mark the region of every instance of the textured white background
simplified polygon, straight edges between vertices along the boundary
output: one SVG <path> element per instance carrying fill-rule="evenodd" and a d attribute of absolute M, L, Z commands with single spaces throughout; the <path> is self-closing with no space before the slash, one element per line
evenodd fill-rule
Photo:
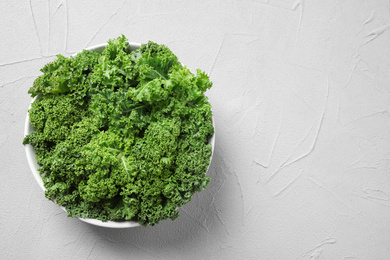
<path fill-rule="evenodd" d="M 309 0 L 183 1 L 85 1 L 67 0 L 53 1 L 37 0 L 11 1 L 1 0 L 0 5 L 0 216 L 0 259 L 376 259 L 390 259 L 390 9 L 388 0 L 345 0 L 313 1 Z M 215 86 L 207 93 L 215 114 L 217 137 L 214 158 L 208 174 L 212 179 L 207 189 L 180 210 L 181 217 L 174 221 L 168 220 L 154 227 L 121 230 L 103 229 L 66 217 L 66 213 L 45 198 L 29 170 L 22 144 L 24 120 L 30 100 L 27 91 L 43 65 L 53 60 L 58 53 L 69 55 L 86 47 L 105 42 L 122 34 L 126 35 L 130 41 L 144 43 L 150 40 L 168 45 L 191 70 L 200 68 L 209 74 Z"/>

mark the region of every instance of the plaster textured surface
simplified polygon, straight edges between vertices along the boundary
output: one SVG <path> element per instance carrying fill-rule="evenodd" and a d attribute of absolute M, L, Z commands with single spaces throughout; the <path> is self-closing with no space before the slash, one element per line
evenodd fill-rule
<path fill-rule="evenodd" d="M 0 166 L 1 172 L 0 193 L 0 259 L 376 259 L 390 259 L 390 1 L 374 0 L 344 0 L 314 1 L 308 0 L 178 1 L 121 1 L 27 0 L 23 1 L 0 1 Z M 209 74 L 215 85 L 207 94 L 213 107 L 216 124 L 216 148 L 209 174 L 212 180 L 206 190 L 195 196 L 191 202 L 180 209 L 180 217 L 174 221 L 168 220 L 155 226 L 121 230 L 100 228 L 66 217 L 66 213 L 45 198 L 29 170 L 22 142 L 24 122 L 30 99 L 27 91 L 43 65 L 53 60 L 58 53 L 68 56 L 86 47 L 102 43 L 123 34 L 132 42 L 145 43 L 149 40 L 165 44 L 193 71 L 198 67 Z"/>

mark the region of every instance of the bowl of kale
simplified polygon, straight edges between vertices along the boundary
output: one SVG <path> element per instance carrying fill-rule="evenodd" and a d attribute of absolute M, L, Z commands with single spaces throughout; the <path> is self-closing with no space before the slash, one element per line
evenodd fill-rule
<path fill-rule="evenodd" d="M 130 43 L 124 35 L 106 43 L 86 49 L 70 57 L 58 55 L 55 60 L 45 65 L 29 90 L 32 100 L 26 118 L 24 144 L 29 165 L 36 180 L 48 199 L 52 200 L 68 213 L 68 217 L 74 217 L 88 223 L 104 227 L 121 228 L 141 226 L 152 226 L 166 219 L 176 219 L 179 215 L 179 208 L 190 201 L 195 193 L 205 189 L 210 180 L 206 173 L 211 162 L 215 139 L 213 117 L 210 103 L 204 92 L 211 88 L 212 84 L 207 74 L 198 69 L 195 74 L 182 64 L 168 47 L 150 41 L 146 44 Z"/>

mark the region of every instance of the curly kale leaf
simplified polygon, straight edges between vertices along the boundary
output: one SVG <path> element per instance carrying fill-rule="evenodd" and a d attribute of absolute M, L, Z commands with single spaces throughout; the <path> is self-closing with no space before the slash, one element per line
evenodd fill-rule
<path fill-rule="evenodd" d="M 74 92 L 78 92 L 78 94 L 84 96 L 89 87 L 90 73 L 98 62 L 99 54 L 91 51 L 83 50 L 82 52 L 76 55 L 76 57 L 67 58 L 61 55 L 57 55 L 57 59 L 54 61 L 45 65 L 41 70 L 44 73 L 36 79 L 28 92 L 33 97 L 38 95 L 55 94 Z"/>

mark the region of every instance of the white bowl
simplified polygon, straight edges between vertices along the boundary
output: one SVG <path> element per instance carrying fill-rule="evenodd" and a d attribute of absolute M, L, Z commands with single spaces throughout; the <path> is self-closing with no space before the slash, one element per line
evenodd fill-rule
<path fill-rule="evenodd" d="M 79 217 L 80 220 L 87 223 L 98 226 L 110 228 L 129 228 L 134 227 L 141 226 L 138 222 L 134 221 L 110 221 L 104 222 L 96 219 L 82 218 Z M 40 187 L 44 192 L 46 190 L 43 184 L 42 178 L 38 171 L 39 166 L 36 161 L 36 156 L 34 148 L 30 144 L 26 144 L 25 149 L 28 163 L 31 170 L 35 179 Z M 34 127 L 31 126 L 28 111 L 25 123 L 24 136 L 26 136 L 35 130 Z M 101 53 L 107 45 L 107 43 L 104 43 L 87 48 L 85 49 Z M 209 144 L 211 144 L 212 154 L 210 158 L 210 166 L 212 158 L 214 152 L 215 140 L 215 133 L 209 140 Z M 129 49 L 132 51 L 140 48 L 141 44 L 137 43 L 133 43 L 129 42 Z M 36 97 L 31 101 L 29 109 L 31 108 L 31 104 L 35 101 L 37 97 Z M 215 129 L 214 119 L 212 117 L 212 123 Z M 66 212 L 65 207 L 59 206 L 60 207 Z M 76 52 L 72 57 L 77 55 Z"/>

